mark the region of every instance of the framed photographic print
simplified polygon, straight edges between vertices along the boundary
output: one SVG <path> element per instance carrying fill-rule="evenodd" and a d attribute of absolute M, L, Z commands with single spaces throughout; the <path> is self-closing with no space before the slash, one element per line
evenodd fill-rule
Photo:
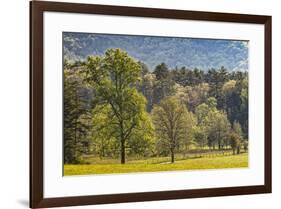
<path fill-rule="evenodd" d="M 30 190 L 30 207 L 36 208 L 145 201 L 232 195 L 266 193 L 271 193 L 271 16 L 266 16 L 160 9 L 33 1 L 30 5 Z"/>

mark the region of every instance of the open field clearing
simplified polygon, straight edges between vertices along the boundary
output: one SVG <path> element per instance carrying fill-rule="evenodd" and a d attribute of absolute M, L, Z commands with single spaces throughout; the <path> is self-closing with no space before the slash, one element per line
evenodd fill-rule
<path fill-rule="evenodd" d="M 181 159 L 177 160 L 173 163 L 169 163 L 169 158 L 162 157 L 158 158 L 151 158 L 147 160 L 136 160 L 128 161 L 127 164 L 119 164 L 117 160 L 106 160 L 102 161 L 98 164 L 78 165 L 72 165 L 68 164 L 64 165 L 64 176 L 77 175 L 84 175 L 116 173 L 148 172 L 164 171 L 181 170 L 188 170 L 211 169 L 234 168 L 243 168 L 248 167 L 248 153 L 244 153 L 239 155 L 223 155 L 211 157 L 200 157 L 188 159 Z"/>

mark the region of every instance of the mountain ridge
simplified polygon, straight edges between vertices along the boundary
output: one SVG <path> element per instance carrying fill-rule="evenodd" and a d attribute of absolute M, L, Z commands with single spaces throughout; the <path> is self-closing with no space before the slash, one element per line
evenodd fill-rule
<path fill-rule="evenodd" d="M 163 62 L 167 64 L 169 68 L 184 67 L 191 69 L 197 68 L 206 71 L 213 68 L 217 69 L 223 66 L 230 71 L 248 71 L 248 41 L 224 40 L 187 38 L 165 37 L 142 36 L 124 35 L 97 34 L 69 32 L 63 32 L 63 43 L 64 59 L 73 60 L 85 60 L 90 55 L 103 55 L 107 48 L 119 48 L 128 52 L 129 55 L 146 64 L 151 71 L 159 64 Z"/>

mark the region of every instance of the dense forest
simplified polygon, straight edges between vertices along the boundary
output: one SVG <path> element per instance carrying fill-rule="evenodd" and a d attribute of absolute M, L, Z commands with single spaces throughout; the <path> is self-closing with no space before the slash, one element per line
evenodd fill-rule
<path fill-rule="evenodd" d="M 175 154 L 187 155 L 191 152 L 209 150 L 230 150 L 235 155 L 248 149 L 248 71 L 230 71 L 223 67 L 206 71 L 198 69 L 189 69 L 185 67 L 170 68 L 164 63 L 160 63 L 153 69 L 149 69 L 147 65 L 129 56 L 127 52 L 117 49 L 108 49 L 103 56 L 90 56 L 84 61 L 71 62 L 64 59 L 64 164 L 83 164 L 85 155 L 91 154 L 102 159 L 106 158 L 119 159 L 121 164 L 125 164 L 128 157 L 139 159 L 160 156 L 169 156 L 172 164 L 175 160 Z"/>

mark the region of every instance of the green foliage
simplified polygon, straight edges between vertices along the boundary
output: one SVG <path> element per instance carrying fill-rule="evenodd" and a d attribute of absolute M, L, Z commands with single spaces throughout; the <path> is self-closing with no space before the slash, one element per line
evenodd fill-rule
<path fill-rule="evenodd" d="M 69 69 L 70 65 L 66 65 L 64 69 L 64 163 L 80 163 L 81 161 L 80 156 L 84 149 L 88 144 L 87 135 L 89 127 L 88 128 L 89 106 L 85 98 L 86 87 L 84 86 L 81 78 L 77 69 Z"/>
<path fill-rule="evenodd" d="M 247 138 L 248 134 L 248 79 L 246 78 L 234 80 L 230 80 L 224 84 L 223 89 L 224 100 L 223 103 L 223 107 L 225 110 L 231 123 L 238 122 L 241 126 L 243 133 L 244 131 L 243 136 Z"/>
<path fill-rule="evenodd" d="M 139 90 L 145 96 L 147 100 L 147 111 L 150 112 L 151 112 L 152 109 L 154 104 L 154 91 L 156 83 L 156 78 L 154 74 L 150 73 L 147 73 L 142 76 L 142 81 L 140 86 L 138 86 Z"/>
<path fill-rule="evenodd" d="M 240 137 L 244 136 L 243 135 L 242 128 L 241 130 L 241 125 L 238 123 L 240 122 L 234 121 L 233 126 L 233 131 Z"/>
<path fill-rule="evenodd" d="M 211 110 L 216 110 L 217 106 L 217 102 L 216 98 L 212 97 L 209 97 L 206 102 L 208 106 Z"/>
<path fill-rule="evenodd" d="M 199 126 L 195 126 L 194 131 L 194 139 L 198 146 L 202 149 L 206 146 L 208 141 L 207 138 L 206 130 L 204 126 L 202 125 L 197 125 Z"/>
<path fill-rule="evenodd" d="M 230 144 L 233 151 L 233 155 L 235 155 L 236 153 L 236 149 L 237 151 L 237 155 L 238 153 L 239 155 L 240 145 L 241 141 L 239 135 L 233 132 L 232 133 L 231 132 L 229 136 L 230 142 Z"/>
<path fill-rule="evenodd" d="M 213 110 L 209 111 L 205 119 L 204 124 L 206 127 L 208 142 L 209 147 L 211 147 L 215 148 L 216 144 L 218 147 L 218 149 L 222 149 L 223 147 L 228 145 L 228 139 L 227 141 L 228 134 L 230 130 L 230 124 L 225 113 L 217 110 Z"/>
<path fill-rule="evenodd" d="M 156 77 L 158 80 L 167 79 L 169 75 L 169 71 L 167 65 L 164 63 L 159 64 L 161 65 L 157 65 L 153 73 L 154 73 Z"/>
<path fill-rule="evenodd" d="M 234 80 L 230 80 L 228 81 L 223 85 L 222 90 L 224 94 L 228 95 L 232 94 L 235 90 L 236 86 L 236 81 Z"/>
<path fill-rule="evenodd" d="M 133 130 L 131 138 L 127 143 L 128 151 L 128 156 L 147 157 L 153 155 L 154 153 L 155 140 L 154 135 L 154 127 L 149 114 L 144 112 L 142 118 L 143 116 L 142 120 L 137 127 Z"/>
<path fill-rule="evenodd" d="M 187 102 L 186 103 L 188 108 L 190 111 L 194 111 L 198 105 L 199 105 L 204 102 L 205 102 L 208 97 L 209 85 L 206 83 L 201 83 L 193 87 L 189 86 L 187 86 L 185 87 L 186 91 L 187 99 L 186 98 Z"/>
<path fill-rule="evenodd" d="M 174 95 L 175 91 L 175 82 L 169 78 L 165 78 L 167 79 L 161 79 L 156 81 L 154 86 L 153 97 L 154 104 L 158 104 L 160 101 L 166 97 L 168 97 Z"/>
<path fill-rule="evenodd" d="M 203 125 L 201 124 L 205 121 L 206 117 L 207 116 L 209 111 L 210 111 L 210 107 L 205 103 L 204 103 L 200 104 L 200 105 L 196 107 L 195 113 L 197 117 L 198 121 L 198 124 L 201 125 Z"/>
<path fill-rule="evenodd" d="M 141 73 L 141 67 L 133 58 L 129 57 L 127 53 L 117 49 L 108 49 L 106 52 L 104 57 L 88 57 L 85 73 L 86 80 L 95 90 L 95 94 L 100 104 L 107 105 L 109 109 L 106 118 L 106 125 L 103 129 L 109 129 L 105 131 L 113 134 L 109 137 L 113 137 L 118 141 L 120 145 L 121 163 L 125 163 L 125 147 L 127 142 L 131 140 L 135 130 L 146 132 L 152 125 L 149 124 L 145 111 L 146 101 L 145 97 L 137 91 L 136 86 L 141 79 L 140 75 Z"/>
<path fill-rule="evenodd" d="M 118 157 L 119 153 L 120 145 L 118 142 L 115 130 L 113 126 L 115 122 L 116 124 L 116 119 L 112 118 L 112 113 L 111 109 L 109 105 L 97 105 L 92 111 L 92 119 L 91 140 L 94 153 L 99 154 L 97 155 L 101 158 L 110 157 L 114 158 Z"/>
<path fill-rule="evenodd" d="M 192 129 L 195 124 L 195 120 L 192 114 L 188 112 L 184 104 L 180 102 L 177 98 L 173 97 L 167 97 L 161 101 L 159 105 L 155 105 L 152 111 L 152 116 L 155 126 L 156 134 L 157 138 L 160 142 L 162 149 L 166 150 L 166 152 L 170 152 L 171 156 L 171 162 L 174 163 L 174 156 L 176 149 L 181 143 L 183 148 L 187 149 L 191 143 L 192 137 L 190 133 Z"/>

